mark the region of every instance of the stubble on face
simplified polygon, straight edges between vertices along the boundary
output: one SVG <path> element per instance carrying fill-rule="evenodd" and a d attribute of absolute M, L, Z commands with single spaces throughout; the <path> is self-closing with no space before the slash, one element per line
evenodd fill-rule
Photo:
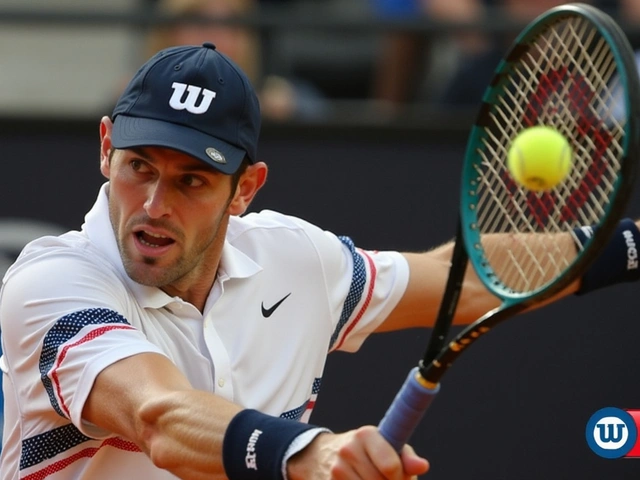
<path fill-rule="evenodd" d="M 141 285 L 160 288 L 169 294 L 201 300 L 215 280 L 229 220 L 229 208 L 234 198 L 241 172 L 231 178 L 207 168 L 202 168 L 200 161 L 173 150 L 158 148 L 124 150 L 117 158 L 112 152 L 106 174 L 110 181 L 108 192 L 109 213 L 119 252 L 127 275 Z M 146 189 L 150 180 L 161 180 L 175 190 L 169 190 L 167 201 L 173 202 L 164 213 L 156 209 L 153 216 L 146 208 Z M 196 187 L 204 187 L 192 194 L 187 185 L 181 182 L 194 173 L 201 183 Z M 153 232 L 164 232 L 168 238 L 155 242 Z M 157 255 L 152 253 L 155 247 Z"/>
<path fill-rule="evenodd" d="M 184 283 L 195 277 L 202 276 L 211 268 L 217 269 L 217 262 L 213 267 L 208 260 L 212 251 L 218 243 L 225 241 L 221 238 L 225 233 L 227 229 L 222 227 L 227 216 L 226 208 L 221 210 L 220 215 L 210 223 L 210 228 L 199 232 L 195 239 L 191 240 L 187 239 L 183 231 L 164 220 L 151 219 L 147 216 L 140 216 L 130 219 L 122 226 L 121 221 L 121 215 L 115 200 L 110 197 L 109 203 L 110 216 L 120 254 L 126 273 L 131 279 L 140 284 L 152 287 L 163 288 Z M 171 233 L 175 241 L 173 248 L 179 249 L 179 254 L 168 260 L 164 257 L 155 257 L 143 256 L 136 251 L 132 240 L 134 229 L 144 225 L 161 228 Z"/>

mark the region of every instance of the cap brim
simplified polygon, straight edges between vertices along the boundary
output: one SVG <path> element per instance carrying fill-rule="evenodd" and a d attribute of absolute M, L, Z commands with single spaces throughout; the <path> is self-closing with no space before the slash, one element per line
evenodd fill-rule
<path fill-rule="evenodd" d="M 132 117 L 120 114 L 116 118 L 113 125 L 111 141 L 114 147 L 120 149 L 139 147 L 164 147 L 179 151 L 192 156 L 204 162 L 220 172 L 227 174 L 232 174 L 236 172 L 246 154 L 244 150 L 196 130 L 181 125 L 148 118 Z"/>

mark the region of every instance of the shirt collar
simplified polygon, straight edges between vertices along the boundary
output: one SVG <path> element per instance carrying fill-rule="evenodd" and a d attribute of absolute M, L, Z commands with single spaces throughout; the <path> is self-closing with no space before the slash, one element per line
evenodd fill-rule
<path fill-rule="evenodd" d="M 222 251 L 220 263 L 218 270 L 218 277 L 222 283 L 228 279 L 239 278 L 249 278 L 262 270 L 261 266 L 243 252 L 233 245 L 226 239 Z M 236 220 L 233 216 L 230 221 Z"/>
<path fill-rule="evenodd" d="M 140 305 L 145 308 L 161 308 L 175 301 L 175 299 L 167 294 L 159 288 L 146 286 L 133 281 L 126 273 L 119 251 L 109 216 L 108 195 L 108 181 L 100 189 L 97 200 L 92 208 L 87 214 L 82 228 L 91 241 L 100 250 L 105 253 L 120 275 Z M 263 270 L 261 266 L 225 239 L 218 271 L 218 278 L 221 283 L 234 278 L 248 278 Z M 238 221 L 233 216 L 230 221 Z"/>

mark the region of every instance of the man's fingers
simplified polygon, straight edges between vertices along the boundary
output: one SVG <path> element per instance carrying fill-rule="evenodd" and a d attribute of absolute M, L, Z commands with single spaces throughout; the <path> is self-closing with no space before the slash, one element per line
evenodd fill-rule
<path fill-rule="evenodd" d="M 424 458 L 417 455 L 414 449 L 409 445 L 405 445 L 401 452 L 401 456 L 404 472 L 409 475 L 415 476 L 425 474 L 430 468 L 429 462 Z"/>

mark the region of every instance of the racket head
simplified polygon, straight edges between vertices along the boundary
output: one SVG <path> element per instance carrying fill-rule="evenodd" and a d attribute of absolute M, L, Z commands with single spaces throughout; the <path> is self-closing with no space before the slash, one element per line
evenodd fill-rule
<path fill-rule="evenodd" d="M 464 242 L 471 264 L 486 287 L 502 300 L 504 306 L 544 299 L 560 291 L 584 272 L 601 246 L 609 239 L 632 191 L 640 143 L 638 134 L 640 99 L 640 85 L 633 51 L 623 31 L 608 15 L 593 7 L 582 4 L 568 4 L 551 9 L 530 23 L 519 35 L 497 68 L 492 81 L 485 92 L 476 122 L 472 128 L 463 165 L 461 196 L 461 217 Z M 548 125 L 560 131 L 569 141 L 574 153 L 573 166 L 569 176 L 553 189 L 536 194 L 517 184 L 507 169 L 507 153 L 512 140 L 523 129 L 535 125 Z M 517 249 L 525 235 L 536 233 L 538 240 L 528 255 L 514 254 L 508 246 L 490 250 L 484 240 L 491 233 L 511 234 Z M 576 255 L 574 245 L 556 246 L 548 237 L 586 225 L 597 225 L 598 229 Z"/>
<path fill-rule="evenodd" d="M 474 342 L 496 325 L 525 309 L 529 304 L 552 295 L 564 288 L 584 271 L 611 235 L 630 196 L 635 176 L 635 158 L 639 151 L 638 112 L 640 105 L 640 85 L 632 50 L 624 34 L 611 18 L 596 8 L 581 4 L 568 4 L 547 11 L 523 30 L 499 66 L 485 94 L 476 124 L 472 128 L 463 165 L 460 222 L 464 248 L 477 274 L 487 288 L 502 300 L 502 305 L 487 313 L 462 331 L 432 360 L 411 371 L 379 426 L 381 434 L 399 451 L 407 441 L 439 389 L 441 378 L 454 361 Z M 512 140 L 521 129 L 539 124 L 553 126 L 567 137 L 576 153 L 571 174 L 551 191 L 541 194 L 527 191 L 512 180 L 506 167 L 507 152 Z M 578 251 L 570 235 L 559 235 L 584 225 L 599 226 L 594 234 Z M 493 233 L 501 234 L 497 240 L 484 241 Z M 531 250 L 519 248 L 533 240 Z M 553 247 L 555 240 L 561 238 L 562 246 Z"/>

